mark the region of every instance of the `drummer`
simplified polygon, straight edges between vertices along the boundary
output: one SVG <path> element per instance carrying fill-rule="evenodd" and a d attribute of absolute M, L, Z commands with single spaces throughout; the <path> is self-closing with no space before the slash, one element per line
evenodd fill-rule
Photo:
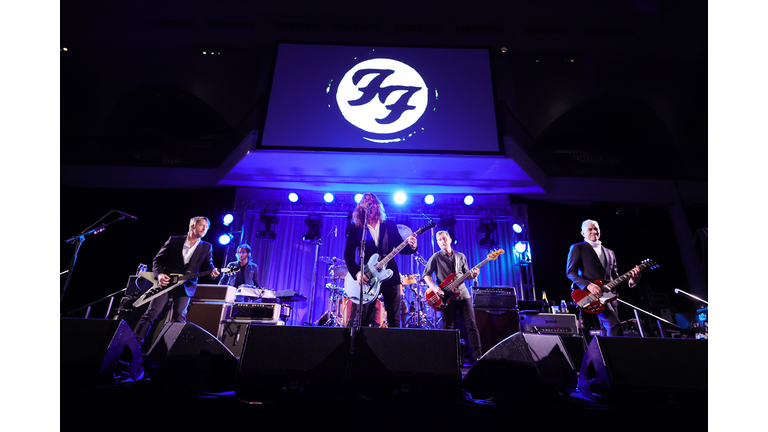
<path fill-rule="evenodd" d="M 219 285 L 227 285 L 237 287 L 244 285 L 252 287 L 259 287 L 257 276 L 257 265 L 252 261 L 251 248 L 246 242 L 237 247 L 237 253 L 238 261 L 228 262 L 228 267 L 234 266 L 236 263 L 239 267 L 239 271 L 226 273 L 219 281 Z"/>

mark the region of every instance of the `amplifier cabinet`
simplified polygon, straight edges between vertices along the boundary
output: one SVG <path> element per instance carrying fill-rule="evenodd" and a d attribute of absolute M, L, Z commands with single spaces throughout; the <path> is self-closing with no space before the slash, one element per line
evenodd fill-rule
<path fill-rule="evenodd" d="M 476 308 L 474 311 L 482 348 L 483 352 L 487 352 L 497 344 L 512 335 L 520 331 L 520 319 L 517 310 L 485 310 Z"/>
<path fill-rule="evenodd" d="M 232 303 L 198 302 L 194 301 L 190 303 L 186 316 L 187 321 L 195 324 L 207 331 L 217 338 L 221 339 L 222 324 L 229 316 L 232 307 Z"/>
<path fill-rule="evenodd" d="M 523 332 L 545 334 L 577 334 L 578 331 L 576 314 L 560 314 L 538 313 L 522 313 L 520 318 L 521 320 L 521 328 Z"/>
<path fill-rule="evenodd" d="M 281 303 L 234 303 L 229 316 L 229 322 L 244 323 L 278 324 L 280 320 Z"/>
<path fill-rule="evenodd" d="M 474 299 L 474 309 L 480 309 L 503 310 L 517 309 L 517 298 L 515 289 L 510 287 L 495 287 L 491 288 L 481 287 L 477 287 Z"/>
<path fill-rule="evenodd" d="M 235 302 L 235 299 L 237 288 L 231 286 L 210 284 L 198 284 L 194 295 L 192 299 L 193 302 L 198 301 L 208 301 L 232 303 Z"/>

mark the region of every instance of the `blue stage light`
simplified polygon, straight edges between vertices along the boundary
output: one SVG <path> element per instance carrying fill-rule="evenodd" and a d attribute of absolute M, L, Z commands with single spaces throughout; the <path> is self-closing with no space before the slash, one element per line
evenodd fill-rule
<path fill-rule="evenodd" d="M 526 252 L 528 248 L 528 244 L 527 242 L 519 241 L 521 242 L 517 242 L 514 246 L 515 251 L 516 251 L 521 254 Z"/>
<path fill-rule="evenodd" d="M 289 201 L 294 203 L 298 201 L 299 197 L 297 193 L 291 192 L 288 196 Z"/>
<path fill-rule="evenodd" d="M 472 204 L 473 204 L 474 200 L 473 196 L 471 195 L 466 195 L 463 200 L 463 203 L 468 206 Z"/>
<path fill-rule="evenodd" d="M 235 217 L 231 214 L 226 214 L 223 218 L 223 224 L 224 226 L 228 226 L 233 222 L 234 218 Z"/>
<path fill-rule="evenodd" d="M 328 203 L 330 203 L 334 201 L 334 195 L 331 193 L 329 192 L 324 194 L 324 201 Z"/>
<path fill-rule="evenodd" d="M 433 204 L 435 200 L 435 198 L 433 195 L 429 194 L 424 197 L 424 202 L 429 205 Z"/>
<path fill-rule="evenodd" d="M 361 193 L 359 193 L 354 196 L 354 199 L 357 204 L 358 203 L 360 202 L 363 196 L 363 194 Z"/>
<path fill-rule="evenodd" d="M 513 231 L 516 233 L 522 233 L 523 229 L 521 225 L 517 223 L 514 223 L 512 226 Z"/>
<path fill-rule="evenodd" d="M 397 191 L 394 195 L 394 200 L 396 204 L 401 205 L 405 203 L 407 199 L 407 196 L 405 192 L 401 191 Z"/>
<path fill-rule="evenodd" d="M 220 236 L 218 240 L 221 245 L 226 245 L 230 243 L 233 238 L 233 235 L 228 233 L 229 234 L 224 234 Z"/>

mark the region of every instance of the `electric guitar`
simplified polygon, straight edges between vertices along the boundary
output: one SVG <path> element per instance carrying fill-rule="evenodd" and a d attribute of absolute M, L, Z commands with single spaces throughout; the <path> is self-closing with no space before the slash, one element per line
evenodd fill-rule
<path fill-rule="evenodd" d="M 471 270 L 456 279 L 456 273 L 450 274 L 439 286 L 443 292 L 442 296 L 434 292 L 432 288 L 427 289 L 425 293 L 425 298 L 429 306 L 438 311 L 444 310 L 453 298 L 461 294 L 461 284 L 473 274 Z M 488 254 L 487 258 L 475 266 L 472 270 L 480 268 L 490 261 L 496 260 L 499 255 L 504 254 L 504 249 L 498 249 Z"/>
<path fill-rule="evenodd" d="M 596 280 L 594 283 L 599 286 L 602 292 L 600 296 L 593 294 L 587 290 L 576 288 L 572 290 L 572 298 L 577 305 L 585 312 L 592 314 L 599 314 L 605 309 L 605 303 L 617 300 L 618 294 L 612 292 L 612 289 L 619 284 L 630 278 L 631 271 L 630 271 L 609 282 L 603 279 Z M 651 259 L 647 259 L 637 266 L 642 270 L 647 268 L 654 269 L 658 268 L 656 261 Z"/>
<path fill-rule="evenodd" d="M 364 284 L 362 304 L 367 304 L 376 299 L 379 293 L 381 283 L 391 277 L 393 273 L 392 270 L 386 268 L 386 264 L 404 248 L 409 243 L 405 239 L 401 244 L 391 251 L 389 254 L 379 261 L 379 254 L 375 253 L 370 258 L 362 271 L 365 276 L 368 277 L 368 282 Z M 345 277 L 344 290 L 352 302 L 356 304 L 360 304 L 360 286 L 352 273 L 349 271 Z M 417 236 L 437 225 L 435 221 L 430 222 L 416 230 L 413 234 Z"/>
<path fill-rule="evenodd" d="M 155 280 L 153 272 L 139 272 L 138 276 L 142 277 L 153 284 L 152 287 L 142 294 L 133 304 L 134 307 L 139 307 L 159 296 L 166 293 L 184 283 L 184 281 L 201 276 L 207 276 L 211 274 L 212 270 L 193 274 L 169 274 L 171 279 L 166 287 L 160 287 L 157 280 Z M 221 274 L 240 272 L 240 267 L 236 264 L 232 264 L 219 270 Z"/>

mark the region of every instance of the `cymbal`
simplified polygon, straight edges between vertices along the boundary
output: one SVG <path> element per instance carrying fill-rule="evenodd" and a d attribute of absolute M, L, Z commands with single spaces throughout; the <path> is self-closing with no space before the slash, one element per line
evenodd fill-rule
<path fill-rule="evenodd" d="M 406 239 L 406 237 L 410 236 L 413 231 L 407 226 L 402 224 L 398 224 L 397 227 L 400 234 L 403 239 Z"/>
<path fill-rule="evenodd" d="M 336 277 L 341 278 L 345 278 L 348 273 L 348 268 L 344 265 L 340 265 L 342 266 L 334 266 L 330 268 L 330 272 L 332 272 L 335 276 Z"/>
<path fill-rule="evenodd" d="M 345 264 L 344 260 L 336 257 L 319 257 L 318 260 L 326 264 L 333 265 L 345 265 Z"/>

